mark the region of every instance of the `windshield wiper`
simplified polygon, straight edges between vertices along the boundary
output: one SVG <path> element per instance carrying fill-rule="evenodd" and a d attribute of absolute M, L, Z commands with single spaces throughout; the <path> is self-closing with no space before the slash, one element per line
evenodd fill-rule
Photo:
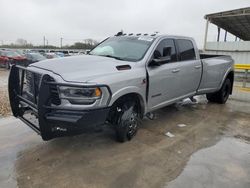
<path fill-rule="evenodd" d="M 125 60 L 123 58 L 110 55 L 99 55 L 101 56 L 113 58 L 119 60 Z"/>

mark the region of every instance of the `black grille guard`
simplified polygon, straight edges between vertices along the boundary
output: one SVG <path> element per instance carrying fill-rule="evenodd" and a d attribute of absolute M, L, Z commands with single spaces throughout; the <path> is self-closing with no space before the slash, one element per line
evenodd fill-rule
<path fill-rule="evenodd" d="M 12 65 L 9 77 L 9 82 L 8 87 L 10 104 L 13 115 L 21 120 L 36 132 L 41 135 L 44 140 L 48 140 L 54 137 L 52 131 L 52 127 L 50 123 L 48 123 L 48 114 L 56 110 L 66 110 L 76 114 L 81 113 L 86 110 L 67 107 L 68 108 L 52 105 L 51 102 L 51 94 L 50 87 L 51 85 L 55 86 L 70 86 L 90 88 L 91 87 L 106 87 L 110 94 L 110 98 L 107 103 L 109 103 L 112 94 L 110 88 L 106 85 L 86 85 L 71 83 L 60 83 L 51 81 L 51 77 L 47 74 L 41 75 L 39 86 L 38 85 L 39 91 L 33 88 L 33 96 L 35 96 L 32 101 L 24 97 L 23 94 L 25 75 L 27 71 L 31 72 L 35 74 L 39 74 L 36 72 L 34 72 L 24 67 L 16 65 Z M 24 117 L 25 112 L 30 111 L 37 117 L 38 121 L 38 125 L 37 125 L 28 119 Z M 32 84 L 35 84 L 34 78 Z"/>

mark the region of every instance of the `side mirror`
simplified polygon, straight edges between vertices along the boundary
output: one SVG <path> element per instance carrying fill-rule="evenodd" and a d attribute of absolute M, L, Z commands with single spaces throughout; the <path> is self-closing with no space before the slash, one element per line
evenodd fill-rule
<path fill-rule="evenodd" d="M 158 66 L 162 66 L 160 65 L 167 63 L 171 61 L 171 56 L 165 56 L 167 57 L 163 57 L 159 59 L 154 59 L 156 58 L 152 59 L 152 60 L 149 64 L 150 67 Z"/>

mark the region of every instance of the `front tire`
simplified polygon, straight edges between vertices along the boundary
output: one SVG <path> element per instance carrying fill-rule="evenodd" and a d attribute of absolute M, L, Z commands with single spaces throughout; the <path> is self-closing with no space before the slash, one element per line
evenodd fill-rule
<path fill-rule="evenodd" d="M 140 122 L 140 116 L 137 103 L 133 101 L 127 101 L 123 103 L 122 103 L 116 107 L 117 113 L 116 111 L 117 118 L 116 122 L 114 126 L 116 134 L 116 138 L 118 142 L 124 142 L 130 140 L 136 135 Z"/>
<path fill-rule="evenodd" d="M 224 82 L 220 90 L 214 93 L 206 94 L 207 100 L 211 102 L 222 104 L 226 103 L 231 92 L 232 86 L 232 84 L 229 78 L 227 78 Z"/>

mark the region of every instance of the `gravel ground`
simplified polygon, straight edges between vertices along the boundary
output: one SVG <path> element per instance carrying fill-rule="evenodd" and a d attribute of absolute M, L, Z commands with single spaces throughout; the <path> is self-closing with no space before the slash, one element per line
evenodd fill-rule
<path fill-rule="evenodd" d="M 10 110 L 8 94 L 7 89 L 8 77 L 9 71 L 2 69 L 0 69 L 0 117 L 3 116 L 11 115 L 10 114 Z"/>

